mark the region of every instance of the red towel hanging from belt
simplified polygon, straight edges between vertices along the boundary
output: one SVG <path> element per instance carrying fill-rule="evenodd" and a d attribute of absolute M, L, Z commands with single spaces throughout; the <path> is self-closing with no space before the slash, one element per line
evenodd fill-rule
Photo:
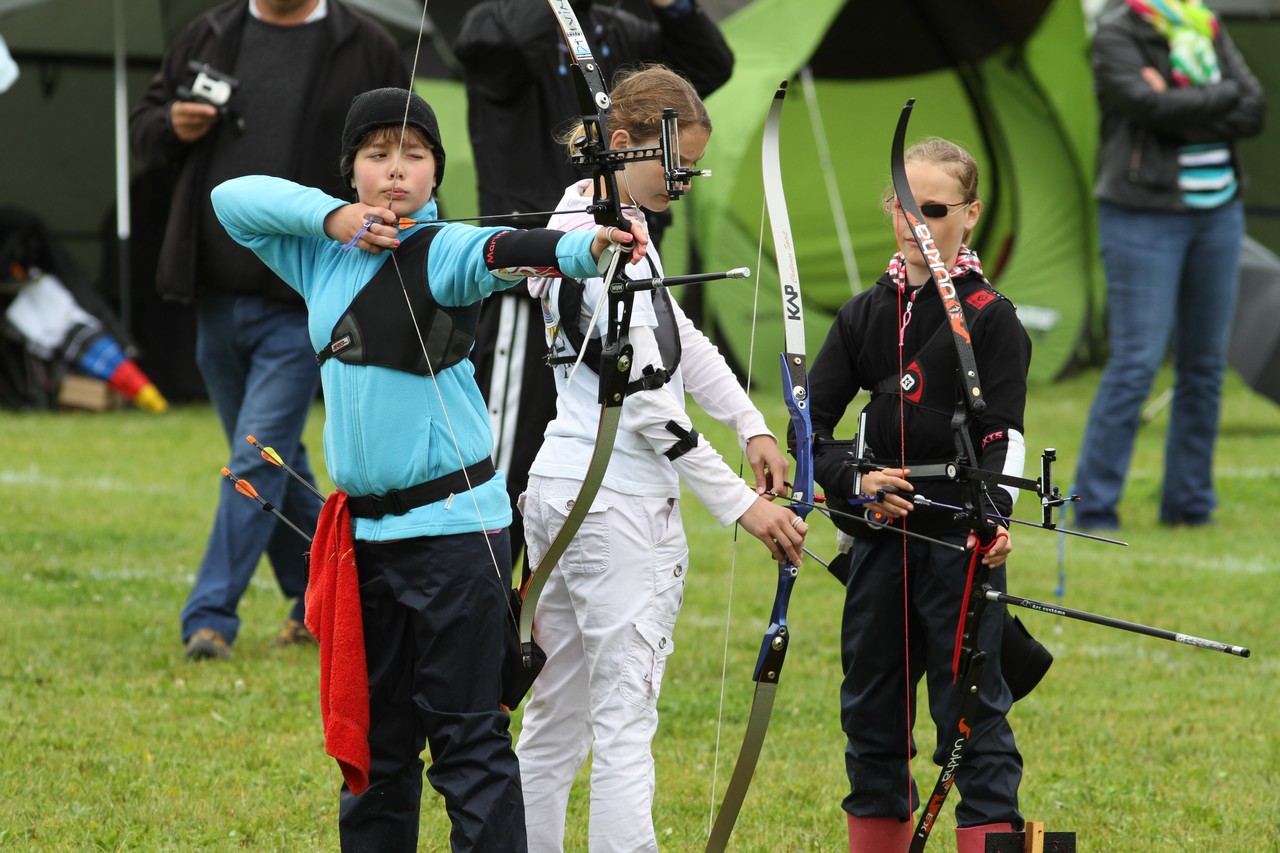
<path fill-rule="evenodd" d="M 347 494 L 338 489 L 326 502 L 320 514 L 310 554 L 310 573 L 305 599 L 305 624 L 320 643 L 320 698 L 326 753 L 337 761 L 350 791 L 358 795 L 367 788 L 370 764 L 369 733 L 369 692 L 358 575 L 356 568 L 352 522 L 347 507 Z"/>

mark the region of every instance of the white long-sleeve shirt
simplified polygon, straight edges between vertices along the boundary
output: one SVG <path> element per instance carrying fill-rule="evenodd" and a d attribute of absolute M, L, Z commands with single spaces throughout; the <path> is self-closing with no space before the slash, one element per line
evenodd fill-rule
<path fill-rule="evenodd" d="M 724 461 L 719 452 L 700 436 L 697 445 L 672 462 L 663 455 L 678 439 L 666 426 L 671 420 L 687 431 L 693 427 L 684 407 L 686 392 L 710 416 L 735 430 L 743 449 L 749 437 L 772 434 L 716 347 L 696 328 L 673 299 L 671 303 L 682 351 L 678 368 L 661 388 L 629 394 L 623 405 L 619 431 L 603 484 L 612 490 L 640 496 L 679 498 L 681 478 L 724 527 L 740 518 L 758 496 Z M 569 382 L 572 365 L 556 366 L 557 414 L 547 430 L 545 439 L 530 472 L 545 477 L 582 479 L 586 473 L 598 431 L 600 411 L 597 365 L 582 364 Z M 641 377 L 645 367 L 664 368 L 654 330 L 657 324 L 651 291 L 635 294 L 630 326 L 630 339 L 634 352 L 631 380 Z M 575 322 L 584 333 L 604 289 L 601 277 L 585 280 L 580 317 L 561 319 L 557 306 L 561 279 L 530 279 L 530 291 L 541 298 L 549 346 L 561 322 Z M 548 226 L 565 231 L 597 227 L 586 207 L 592 200 L 589 179 L 569 186 Z M 646 259 L 628 267 L 634 277 L 650 277 L 647 260 L 661 276 L 661 260 L 651 246 Z M 607 311 L 600 310 L 594 332 L 603 338 L 607 331 Z M 556 343 L 577 355 L 561 334 Z"/>

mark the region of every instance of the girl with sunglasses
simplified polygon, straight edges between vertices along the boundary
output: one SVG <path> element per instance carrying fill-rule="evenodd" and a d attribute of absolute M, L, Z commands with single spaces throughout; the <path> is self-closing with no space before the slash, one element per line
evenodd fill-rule
<path fill-rule="evenodd" d="M 810 372 L 811 413 L 815 444 L 815 478 L 825 489 L 829 506 L 860 514 L 864 506 L 887 516 L 895 526 L 972 550 L 978 544 L 976 534 L 953 520 L 953 511 L 916 506 L 910 502 L 912 465 L 955 458 L 951 421 L 958 398 L 958 357 L 938 290 L 929 281 L 929 268 L 891 191 L 886 197 L 899 249 L 876 284 L 842 306 Z M 913 831 L 911 817 L 920 800 L 909 771 L 910 724 L 916 717 L 916 685 L 921 676 L 928 678 L 929 711 L 939 732 L 934 758 L 940 766 L 949 759 L 961 704 L 951 667 L 970 554 L 837 515 L 846 585 L 842 638 L 842 716 L 850 790 L 842 805 L 848 816 L 850 851 L 906 851 Z M 988 408 L 967 426 L 982 469 L 1021 476 L 1024 456 L 1023 415 L 1031 345 L 1012 304 L 986 282 L 978 256 L 965 244 L 982 212 L 976 163 L 968 152 L 949 141 L 930 138 L 904 154 L 908 181 L 962 303 Z M 954 780 L 962 798 L 956 809 L 959 853 L 984 851 L 986 834 L 1023 826 L 1016 799 L 1022 764 L 1006 715 L 1013 700 L 1000 664 L 1005 607 L 991 604 L 980 624 L 978 648 L 988 652 L 970 739 Z M 861 494 L 855 494 L 855 471 L 844 452 L 823 452 L 822 439 L 830 439 L 860 389 L 871 394 L 865 406 L 867 455 L 888 467 L 861 476 Z M 1007 529 L 999 526 L 996 539 L 982 560 L 991 570 L 991 585 L 1005 589 L 1004 563 L 1012 547 Z M 923 496 L 958 506 L 960 488 L 953 482 L 920 483 Z M 993 487 L 986 509 L 1004 516 L 1011 512 L 1014 493 Z M 880 498 L 853 508 L 850 500 Z"/>

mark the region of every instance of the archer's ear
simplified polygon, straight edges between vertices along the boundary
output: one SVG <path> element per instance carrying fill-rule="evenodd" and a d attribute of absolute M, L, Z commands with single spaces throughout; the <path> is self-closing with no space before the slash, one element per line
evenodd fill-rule
<path fill-rule="evenodd" d="M 609 144 L 610 148 L 618 149 L 631 147 L 631 138 L 628 130 L 619 128 L 610 135 Z"/>
<path fill-rule="evenodd" d="M 966 223 L 966 230 L 971 229 L 975 226 L 981 214 L 983 207 L 983 202 L 979 199 L 971 203 L 967 210 L 965 215 Z"/>

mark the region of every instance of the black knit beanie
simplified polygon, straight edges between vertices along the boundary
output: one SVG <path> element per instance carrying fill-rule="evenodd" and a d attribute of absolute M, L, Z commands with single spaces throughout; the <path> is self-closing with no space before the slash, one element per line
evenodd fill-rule
<path fill-rule="evenodd" d="M 445 165 L 445 152 L 441 142 L 436 116 L 427 102 L 418 95 L 399 88 L 383 88 L 369 91 L 355 97 L 349 109 L 343 130 L 341 160 L 352 158 L 367 134 L 374 129 L 387 126 L 399 127 L 405 123 L 422 131 L 434 149 L 436 187 L 442 182 Z M 349 168 L 344 178 L 349 181 L 351 177 Z"/>

